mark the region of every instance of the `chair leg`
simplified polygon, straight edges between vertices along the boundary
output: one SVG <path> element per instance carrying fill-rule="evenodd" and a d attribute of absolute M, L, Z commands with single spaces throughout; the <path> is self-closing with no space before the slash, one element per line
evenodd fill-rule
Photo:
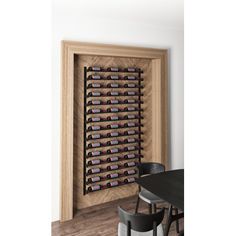
<path fill-rule="evenodd" d="M 177 218 L 176 223 L 176 232 L 179 233 L 179 221 Z M 175 211 L 175 215 L 178 215 L 178 209 L 176 208 L 173 210 Z"/>
<path fill-rule="evenodd" d="M 154 212 L 155 214 L 157 211 L 157 209 L 156 204 L 153 204 Z"/>
<path fill-rule="evenodd" d="M 169 205 L 168 213 L 166 225 L 165 224 L 165 229 L 164 236 L 168 236 L 169 231 L 172 221 L 172 205 Z"/>
<path fill-rule="evenodd" d="M 149 214 L 152 214 L 152 204 L 148 204 L 149 206 Z"/>
<path fill-rule="evenodd" d="M 135 213 L 138 213 L 139 204 L 140 200 L 139 196 L 138 196 L 135 210 Z"/>

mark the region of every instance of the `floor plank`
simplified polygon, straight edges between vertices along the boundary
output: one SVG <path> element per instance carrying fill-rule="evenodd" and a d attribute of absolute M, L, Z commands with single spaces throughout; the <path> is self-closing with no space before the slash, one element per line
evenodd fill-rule
<path fill-rule="evenodd" d="M 52 236 L 95 236 L 93 235 L 100 236 L 117 236 L 117 228 L 119 220 L 117 208 L 119 205 L 127 211 L 134 212 L 136 204 L 136 197 L 130 197 L 132 198 L 127 198 L 104 204 L 80 210 L 75 213 L 73 220 L 66 222 L 62 223 L 58 222 L 52 222 Z M 148 205 L 142 201 L 140 201 L 140 206 L 139 211 L 143 213 L 148 213 Z M 169 236 L 177 236 L 175 227 L 175 223 L 173 223 L 170 230 Z M 184 226 L 184 221 L 182 218 L 180 221 L 180 231 Z M 166 220 L 166 213 L 164 219 L 163 224 L 165 224 Z M 159 206 L 162 207 L 167 207 L 167 204 Z"/>

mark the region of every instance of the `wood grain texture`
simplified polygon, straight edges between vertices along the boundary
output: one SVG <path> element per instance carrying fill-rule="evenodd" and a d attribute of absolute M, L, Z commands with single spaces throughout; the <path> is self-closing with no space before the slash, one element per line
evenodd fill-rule
<path fill-rule="evenodd" d="M 165 164 L 167 163 L 163 162 L 162 155 L 162 146 L 161 127 L 162 123 L 161 106 L 161 60 L 159 59 L 154 59 L 156 60 L 152 60 L 152 82 L 151 80 L 152 86 L 152 129 L 151 133 L 152 137 L 152 161 L 161 163 Z"/>
<path fill-rule="evenodd" d="M 119 200 L 118 200 L 100 205 L 91 207 L 77 211 L 73 219 L 69 221 L 61 223 L 58 221 L 52 223 L 52 236 L 94 236 L 92 235 L 101 236 L 117 236 L 119 232 L 117 232 L 119 220 L 118 214 L 117 207 L 120 206 L 124 209 L 129 212 L 134 212 L 137 196 Z M 148 214 L 148 206 L 146 202 L 140 201 L 139 212 L 146 214 Z M 175 222 L 173 222 L 170 229 L 169 236 L 177 236 L 176 230 L 176 226 Z M 182 217 L 179 221 L 181 231 L 184 227 L 184 220 Z M 167 212 L 166 210 L 164 219 L 162 223 L 165 226 L 167 216 Z M 167 203 L 158 206 L 161 207 L 168 207 Z"/>
<path fill-rule="evenodd" d="M 162 121 L 161 126 L 162 132 L 162 153 L 161 157 L 163 162 L 167 165 L 168 159 L 168 99 L 167 66 L 167 50 L 163 49 L 145 48 L 100 44 L 75 42 L 71 41 L 62 41 L 62 69 L 61 110 L 61 200 L 60 198 L 61 206 L 61 221 L 71 220 L 73 216 L 72 212 L 73 208 L 73 177 L 75 181 L 78 177 L 78 174 L 73 174 L 73 164 L 74 160 L 73 154 L 76 150 L 74 143 L 74 137 L 73 126 L 78 129 L 78 125 L 74 120 L 73 112 L 74 104 L 76 107 L 76 101 L 73 101 L 74 95 L 73 93 L 74 89 L 74 79 L 77 73 L 74 69 L 74 56 L 90 55 L 111 56 L 115 58 L 123 57 L 130 58 L 136 58 L 152 60 L 153 59 L 161 59 L 161 111 Z M 152 148 L 148 149 L 146 147 L 146 153 L 145 158 L 151 161 L 152 157 Z M 148 102 L 148 106 L 153 106 L 149 103 L 152 96 L 150 93 L 149 97 L 145 96 Z M 152 146 L 151 141 L 147 141 L 143 144 L 147 147 Z M 148 114 L 149 120 L 152 111 Z M 149 123 L 145 126 L 151 128 Z"/>
<path fill-rule="evenodd" d="M 169 145 L 169 134 L 170 136 L 169 129 L 169 118 L 170 120 L 169 113 L 169 102 L 168 97 L 169 99 L 168 92 L 168 51 L 161 56 L 161 127 L 161 131 L 162 149 L 161 147 L 162 153 L 161 155 L 162 159 L 161 163 L 165 163 L 166 169 L 167 170 L 169 170 L 169 155 L 168 151 Z"/>
<path fill-rule="evenodd" d="M 73 122 L 71 122 L 73 119 L 73 100 L 74 94 L 73 90 L 74 86 L 73 65 L 74 56 L 72 51 L 67 47 L 64 44 L 62 48 L 63 53 L 62 56 L 62 70 L 61 101 L 61 156 L 64 158 L 61 158 L 61 200 L 60 215 L 62 221 L 73 218 L 73 207 L 72 209 L 73 203 L 73 159 L 69 157 L 73 156 Z"/>
<path fill-rule="evenodd" d="M 63 43 L 69 47 L 75 54 L 82 55 L 98 55 L 103 56 L 124 57 L 143 58 L 150 59 L 154 59 L 161 58 L 164 54 L 165 56 L 167 49 L 147 48 L 140 47 L 126 46 L 117 45 L 105 44 L 89 43 L 83 42 L 67 41 L 63 41 Z"/>
<path fill-rule="evenodd" d="M 84 66 L 89 66 L 94 65 L 106 68 L 112 66 L 117 66 L 122 68 L 127 67 L 136 67 L 140 68 L 145 72 L 141 75 L 144 79 L 143 83 L 144 87 L 143 92 L 145 96 L 143 97 L 144 103 L 141 107 L 145 110 L 142 114 L 144 118 L 143 122 L 144 126 L 141 130 L 145 133 L 142 137 L 144 141 L 142 145 L 145 149 L 141 152 L 144 156 L 143 161 L 152 161 L 151 143 L 152 143 L 151 135 L 152 125 L 152 121 L 150 118 L 152 113 L 151 98 L 152 85 L 151 82 L 152 78 L 151 69 L 151 60 L 149 59 L 126 58 L 116 57 L 88 56 L 85 55 L 75 56 L 75 74 L 74 85 L 75 83 L 74 92 L 75 93 L 74 100 L 74 172 L 74 208 L 80 209 L 126 197 L 131 196 L 137 193 L 137 186 L 135 183 L 114 188 L 115 189 L 109 189 L 83 195 L 83 157 L 84 153 L 83 146 L 83 130 L 84 118 L 83 114 L 84 104 L 83 70 Z M 122 109 L 128 105 L 118 105 Z M 120 121 L 119 124 L 123 124 L 128 121 Z M 101 125 L 106 125 L 110 123 L 105 122 Z M 98 133 L 106 133 L 106 131 L 101 131 Z M 122 113 L 122 116 L 127 114 L 129 113 Z M 107 116 L 106 115 L 99 114 L 99 116 Z M 122 148 L 123 144 L 118 146 Z M 102 148 L 98 148 L 97 150 L 102 150 Z M 118 100 L 123 98 L 117 97 Z M 136 97 L 128 97 L 131 99 Z M 106 165 L 102 165 L 102 167 L 106 167 Z M 122 88 L 115 91 L 122 90 Z M 102 83 L 108 83 L 103 81 Z M 110 139 L 104 139 L 107 141 Z M 128 145 L 132 147 L 132 144 Z"/>

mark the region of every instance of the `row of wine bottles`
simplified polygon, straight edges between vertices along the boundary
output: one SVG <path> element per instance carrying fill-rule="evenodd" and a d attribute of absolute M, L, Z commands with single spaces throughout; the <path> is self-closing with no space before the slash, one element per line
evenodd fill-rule
<path fill-rule="evenodd" d="M 107 168 L 100 168 L 98 167 L 92 168 L 87 171 L 87 175 L 100 173 L 110 171 L 126 168 L 132 167 L 136 166 L 136 162 L 129 162 L 125 163 L 122 165 L 120 165 L 116 164 L 107 166 Z"/>
<path fill-rule="evenodd" d="M 119 180 L 118 182 L 118 180 L 116 181 L 109 182 L 105 185 L 93 185 L 88 187 L 88 192 L 91 192 L 100 190 L 113 187 L 122 185 L 135 182 L 135 178 L 133 177 L 129 177 L 131 178 L 127 178 L 122 181 Z"/>
<path fill-rule="evenodd" d="M 105 143 L 98 142 L 90 143 L 87 145 L 87 148 L 96 148 L 110 146 L 114 145 L 118 145 L 132 143 L 143 142 L 143 140 L 142 139 L 132 138 L 127 138 L 122 140 L 113 139 L 115 140 L 110 140 Z"/>
<path fill-rule="evenodd" d="M 95 176 L 88 178 L 87 182 L 89 183 L 93 183 L 106 180 L 109 179 L 114 179 L 126 176 L 134 175 L 138 172 L 134 169 L 128 169 L 130 170 L 126 170 L 122 173 L 116 172 L 107 174 L 106 176 Z"/>
<path fill-rule="evenodd" d="M 114 100 L 110 99 L 112 100 L 107 100 L 106 102 L 101 100 L 92 100 L 87 103 L 87 105 L 102 105 L 117 104 L 140 104 L 138 103 L 142 104 L 144 102 L 139 100 L 133 99 L 128 99 L 122 100 L 112 99 Z"/>
<path fill-rule="evenodd" d="M 114 83 L 110 83 L 106 85 L 104 85 L 100 83 L 90 83 L 87 88 L 89 89 L 92 88 L 141 88 L 145 87 L 143 85 L 139 85 L 134 83 L 121 85 L 122 84 Z"/>
<path fill-rule="evenodd" d="M 129 122 L 122 125 L 118 124 L 110 124 L 106 126 L 95 125 L 89 126 L 87 131 L 96 131 L 100 130 L 115 129 L 122 128 L 137 127 L 142 127 L 143 125 L 136 122 Z"/>
<path fill-rule="evenodd" d="M 100 133 L 92 134 L 88 135 L 87 141 L 88 140 L 92 140 L 104 138 L 116 137 L 127 136 L 132 135 L 136 135 L 143 134 L 143 132 L 141 132 L 134 130 L 127 130 L 129 131 L 119 132 L 112 132 L 104 134 L 98 134 Z"/>
<path fill-rule="evenodd" d="M 92 80 L 96 81 L 100 80 L 104 80 L 121 81 L 143 81 L 143 78 L 142 78 L 135 76 L 131 75 L 133 76 L 127 76 L 111 75 L 106 76 L 96 75 L 89 75 L 87 79 L 88 80 Z"/>
<path fill-rule="evenodd" d="M 87 68 L 87 69 L 88 72 L 92 71 L 97 72 L 134 72 L 132 73 L 137 72 L 142 72 L 140 68 L 131 67 L 125 68 L 113 67 L 109 67 L 106 69 L 102 67 L 96 66 L 91 66 Z"/>
<path fill-rule="evenodd" d="M 115 162 L 119 161 L 132 159 L 139 158 L 143 157 L 143 155 L 136 154 L 132 153 L 133 154 L 129 154 L 122 156 L 115 156 L 109 157 L 104 160 L 98 159 L 89 160 L 87 163 L 87 166 L 91 166 L 104 164 L 108 163 Z"/>
<path fill-rule="evenodd" d="M 92 157 L 104 155 L 117 153 L 126 152 L 140 150 L 142 149 L 142 147 L 136 146 L 127 146 L 129 147 L 119 148 L 115 148 L 109 149 L 105 151 L 94 151 L 88 152 L 87 157 Z"/>
<path fill-rule="evenodd" d="M 99 122 L 114 121 L 134 119 L 143 119 L 143 117 L 138 115 L 133 115 L 134 114 L 130 115 L 120 116 L 116 116 L 100 117 L 91 117 L 87 119 L 87 122 Z"/>
<path fill-rule="evenodd" d="M 121 109 L 121 108 L 114 107 L 110 107 L 106 109 L 97 108 L 91 109 L 89 109 L 87 113 L 90 114 L 94 114 L 105 113 L 109 112 L 108 113 L 123 112 L 143 111 L 144 110 L 136 107 L 126 107 Z"/>
<path fill-rule="evenodd" d="M 106 93 L 103 93 L 98 91 L 94 92 L 96 91 L 92 92 L 89 92 L 87 96 L 90 97 L 94 97 L 109 96 L 143 96 L 143 93 L 141 93 L 133 91 L 127 91 L 123 93 L 116 91 L 110 91 Z"/>

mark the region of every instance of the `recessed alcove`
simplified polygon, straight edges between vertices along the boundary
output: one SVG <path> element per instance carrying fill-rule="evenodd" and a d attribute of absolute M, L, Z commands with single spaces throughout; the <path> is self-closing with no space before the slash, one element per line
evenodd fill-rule
<path fill-rule="evenodd" d="M 168 157 L 167 148 L 168 144 L 167 113 L 167 50 L 109 45 L 63 41 L 62 44 L 62 92 L 61 135 L 61 221 L 65 221 L 73 218 L 73 209 L 80 209 L 131 196 L 137 194 L 137 185 L 134 183 L 93 192 L 88 194 L 84 194 L 84 108 L 85 104 L 84 99 L 84 67 L 97 66 L 104 68 L 114 67 L 125 68 L 139 68 L 143 71 L 142 75 L 143 81 L 142 98 L 143 104 L 141 105 L 143 118 L 142 123 L 143 140 L 141 153 L 143 157 L 140 161 L 151 162 L 159 162 L 164 164 L 168 167 Z M 119 106 L 122 110 L 126 105 L 122 104 Z M 105 121 L 103 125 L 109 125 Z M 125 121 L 121 121 L 122 126 Z"/>

